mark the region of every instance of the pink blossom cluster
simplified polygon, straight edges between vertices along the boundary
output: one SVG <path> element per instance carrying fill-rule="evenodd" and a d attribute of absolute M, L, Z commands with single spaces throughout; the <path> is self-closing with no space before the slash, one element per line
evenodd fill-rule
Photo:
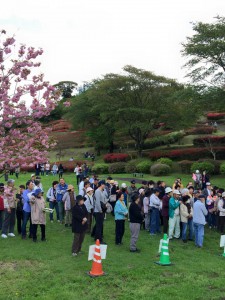
<path fill-rule="evenodd" d="M 13 167 L 19 164 L 21 167 L 30 166 L 37 162 L 41 162 L 46 161 L 47 151 L 56 144 L 49 136 L 51 128 L 43 127 L 40 122 L 40 118 L 49 115 L 57 104 L 60 96 L 53 86 L 44 80 L 44 74 L 37 75 L 37 69 L 41 64 L 35 60 L 43 53 L 43 49 L 36 49 L 22 44 L 17 52 L 16 50 L 15 37 L 6 37 L 6 33 L 3 29 L 0 33 L 0 124 L 1 128 L 0 135 L 0 168 L 7 162 Z"/>

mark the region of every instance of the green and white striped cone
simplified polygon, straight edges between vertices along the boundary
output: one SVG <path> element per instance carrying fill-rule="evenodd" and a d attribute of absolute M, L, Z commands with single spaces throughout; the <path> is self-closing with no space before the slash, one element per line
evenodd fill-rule
<path fill-rule="evenodd" d="M 164 234 L 162 244 L 160 256 L 160 261 L 155 263 L 163 266 L 167 266 L 171 265 L 169 254 L 168 245 L 167 234 Z"/>

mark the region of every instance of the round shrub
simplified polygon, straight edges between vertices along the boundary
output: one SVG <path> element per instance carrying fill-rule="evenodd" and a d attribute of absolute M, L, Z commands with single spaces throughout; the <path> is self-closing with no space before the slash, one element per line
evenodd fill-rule
<path fill-rule="evenodd" d="M 225 163 L 222 163 L 220 166 L 220 172 L 221 174 L 225 174 Z"/>
<path fill-rule="evenodd" d="M 168 158 L 163 158 L 163 157 L 159 159 L 158 158 L 157 163 L 165 164 L 172 168 L 173 162 L 172 160 Z"/>
<path fill-rule="evenodd" d="M 150 167 L 152 166 L 152 162 L 149 160 L 145 160 L 140 162 L 136 165 L 137 172 L 148 174 L 150 173 Z"/>
<path fill-rule="evenodd" d="M 92 168 L 92 172 L 96 174 L 106 174 L 108 173 L 108 169 L 109 165 L 104 163 L 97 163 L 99 164 L 95 164 Z"/>
<path fill-rule="evenodd" d="M 214 165 L 214 169 L 213 174 L 218 175 L 220 174 L 220 169 L 221 161 L 210 159 L 199 159 L 199 162 L 208 162 Z"/>
<path fill-rule="evenodd" d="M 108 168 L 108 172 L 111 174 L 116 174 L 125 173 L 125 171 L 126 163 L 122 162 L 117 162 L 119 163 L 111 163 Z"/>
<path fill-rule="evenodd" d="M 126 163 L 125 170 L 126 173 L 132 173 L 137 172 L 137 166 L 140 161 L 141 163 L 141 160 L 137 159 L 133 159 L 135 160 L 132 160 Z"/>
<path fill-rule="evenodd" d="M 208 173 L 213 173 L 213 172 L 215 168 L 215 167 L 212 163 L 208 162 L 196 162 L 192 164 L 191 168 L 191 172 L 193 172 L 193 173 L 197 170 L 199 170 L 201 172 L 206 171 Z"/>
<path fill-rule="evenodd" d="M 191 172 L 191 167 L 193 163 L 193 161 L 186 160 L 182 160 L 184 161 L 181 161 L 178 163 L 181 169 L 182 174 L 183 173 L 190 174 Z"/>
<path fill-rule="evenodd" d="M 171 171 L 171 170 L 170 166 L 166 165 L 167 164 L 155 163 L 157 164 L 153 164 L 150 169 L 152 175 L 155 176 L 168 175 Z"/>

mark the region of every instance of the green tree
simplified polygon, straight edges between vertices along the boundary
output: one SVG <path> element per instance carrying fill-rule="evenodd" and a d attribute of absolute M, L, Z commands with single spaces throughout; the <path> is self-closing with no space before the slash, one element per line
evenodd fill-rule
<path fill-rule="evenodd" d="M 78 86 L 76 82 L 70 81 L 62 81 L 54 85 L 57 89 L 61 91 L 62 97 L 68 99 L 66 98 L 71 98 L 74 91 L 77 87 Z"/>
<path fill-rule="evenodd" d="M 190 69 L 190 71 L 187 75 L 195 82 L 201 82 L 209 84 L 209 83 L 215 86 L 220 87 L 224 86 L 225 60 L 225 17 L 216 16 L 216 23 L 208 23 L 198 22 L 193 24 L 194 36 L 188 37 L 186 43 L 183 43 L 183 47 L 182 54 L 188 58 L 188 62 L 184 65 Z"/>

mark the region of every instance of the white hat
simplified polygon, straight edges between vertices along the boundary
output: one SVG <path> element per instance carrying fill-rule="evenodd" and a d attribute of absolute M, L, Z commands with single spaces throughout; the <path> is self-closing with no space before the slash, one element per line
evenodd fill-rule
<path fill-rule="evenodd" d="M 122 183 L 121 186 L 123 188 L 127 188 L 127 187 L 126 183 Z"/>
<path fill-rule="evenodd" d="M 182 196 L 189 194 L 189 190 L 187 188 L 183 188 L 181 191 Z"/>
<path fill-rule="evenodd" d="M 222 197 L 225 197 L 225 192 L 223 192 L 222 195 Z"/>
<path fill-rule="evenodd" d="M 169 187 L 168 186 L 165 190 L 165 192 L 166 194 L 171 192 L 173 190 Z"/>
<path fill-rule="evenodd" d="M 196 170 L 197 175 L 199 172 L 199 170 Z"/>
<path fill-rule="evenodd" d="M 207 181 L 206 186 L 210 186 L 211 184 L 212 183 L 208 182 Z"/>
<path fill-rule="evenodd" d="M 140 196 L 144 190 L 145 192 L 145 190 L 141 188 L 139 191 Z"/>
<path fill-rule="evenodd" d="M 31 177 L 34 177 L 35 175 L 36 174 L 31 174 Z"/>
<path fill-rule="evenodd" d="M 175 189 L 173 192 L 173 194 L 181 195 L 180 191 Z"/>
<path fill-rule="evenodd" d="M 90 187 L 88 187 L 86 191 L 87 193 L 91 191 L 92 191 L 94 190 Z"/>

